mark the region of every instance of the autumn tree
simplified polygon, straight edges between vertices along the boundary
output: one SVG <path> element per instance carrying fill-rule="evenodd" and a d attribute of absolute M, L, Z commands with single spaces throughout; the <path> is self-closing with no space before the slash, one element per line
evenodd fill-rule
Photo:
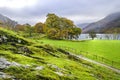
<path fill-rule="evenodd" d="M 48 29 L 48 30 L 52 28 L 55 28 L 53 29 L 57 30 L 58 33 L 56 34 L 54 34 L 54 38 L 56 35 L 57 39 L 59 36 L 59 39 L 73 39 L 73 38 L 77 39 L 79 34 L 81 33 L 81 29 L 76 27 L 73 22 L 73 21 L 70 20 L 66 18 L 60 17 L 54 14 L 48 14 L 47 17 L 45 24 L 45 25 Z"/>
<path fill-rule="evenodd" d="M 18 32 L 19 31 L 25 31 L 25 26 L 20 24 L 17 24 L 15 28 L 13 29 Z"/>
<path fill-rule="evenodd" d="M 45 24 L 45 26 L 47 26 L 49 28 L 56 28 L 60 27 L 59 23 L 60 25 L 60 20 L 58 16 L 54 14 L 48 14 L 47 17 Z"/>
<path fill-rule="evenodd" d="M 81 29 L 76 27 L 77 28 L 74 28 L 72 29 L 74 33 L 75 34 L 73 34 L 75 39 L 78 39 L 80 34 L 81 34 L 82 29 L 81 31 Z"/>
<path fill-rule="evenodd" d="M 34 26 L 34 28 L 36 33 L 45 33 L 45 29 L 46 29 L 44 24 L 40 22 L 38 23 Z"/>
<path fill-rule="evenodd" d="M 0 21 L 0 25 L 3 25 L 3 23 L 4 22 Z"/>
<path fill-rule="evenodd" d="M 48 38 L 55 39 L 56 39 L 56 34 L 59 32 L 54 28 L 52 28 L 47 31 Z"/>
<path fill-rule="evenodd" d="M 68 30 L 67 29 L 63 29 L 61 32 L 61 38 L 64 39 L 69 39 L 68 36 Z"/>
<path fill-rule="evenodd" d="M 61 18 L 62 24 L 61 22 L 62 28 L 71 28 L 75 27 L 74 23 L 72 23 L 74 22 L 66 18 L 61 17 L 63 18 Z"/>

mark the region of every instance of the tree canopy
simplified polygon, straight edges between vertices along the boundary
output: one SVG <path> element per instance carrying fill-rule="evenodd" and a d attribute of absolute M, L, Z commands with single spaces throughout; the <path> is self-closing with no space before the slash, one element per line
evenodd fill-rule
<path fill-rule="evenodd" d="M 45 28 L 44 23 L 38 22 L 40 23 L 36 23 L 34 27 L 36 33 L 45 33 Z"/>
<path fill-rule="evenodd" d="M 35 24 L 33 27 L 29 24 L 20 25 L 20 24 L 15 27 L 15 31 L 20 32 L 18 31 L 22 31 L 29 34 L 29 36 L 32 36 L 32 33 L 45 34 L 46 34 L 48 38 L 55 39 L 77 39 L 81 33 L 81 29 L 75 26 L 74 22 L 72 20 L 62 17 L 60 17 L 55 14 L 54 14 L 48 13 L 50 14 L 47 14 L 46 18 L 47 16 L 47 18 L 45 22 L 45 23 L 40 22 Z"/>
<path fill-rule="evenodd" d="M 60 17 L 54 14 L 50 14 L 50 12 L 47 16 L 47 18 L 45 24 L 45 25 L 48 29 L 48 32 L 51 33 L 47 35 L 50 37 L 56 39 L 77 39 L 78 37 L 81 33 L 81 29 L 76 27 L 74 23 L 72 23 L 74 22 L 66 18 Z M 52 37 L 49 35 L 53 33 L 53 31 L 57 33 L 55 34 L 53 34 Z M 54 31 L 53 29 L 54 27 Z"/>

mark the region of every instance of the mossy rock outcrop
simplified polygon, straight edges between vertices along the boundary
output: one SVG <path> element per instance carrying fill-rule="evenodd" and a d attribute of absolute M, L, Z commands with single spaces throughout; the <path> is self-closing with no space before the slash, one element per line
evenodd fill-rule
<path fill-rule="evenodd" d="M 0 29 L 0 43 L 4 43 L 13 42 L 23 44 L 28 44 L 28 41 L 24 38 L 20 36 L 16 35 L 18 34 L 12 31 L 1 28 Z"/>

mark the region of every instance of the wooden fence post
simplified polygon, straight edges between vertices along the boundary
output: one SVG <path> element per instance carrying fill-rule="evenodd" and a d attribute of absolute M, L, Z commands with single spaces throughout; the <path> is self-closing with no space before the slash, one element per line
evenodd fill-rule
<path fill-rule="evenodd" d="M 97 55 L 95 55 L 96 60 L 97 59 Z"/>
<path fill-rule="evenodd" d="M 113 62 L 112 60 L 112 68 L 113 66 L 114 60 Z"/>
<path fill-rule="evenodd" d="M 102 57 L 102 63 L 104 59 L 102 56 L 101 59 Z"/>
<path fill-rule="evenodd" d="M 88 52 L 86 52 L 86 58 L 88 56 Z"/>

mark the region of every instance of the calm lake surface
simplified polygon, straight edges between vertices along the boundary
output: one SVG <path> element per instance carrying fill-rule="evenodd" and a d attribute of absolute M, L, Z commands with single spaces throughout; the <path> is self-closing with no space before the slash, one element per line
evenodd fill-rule
<path fill-rule="evenodd" d="M 120 40 L 120 34 L 95 34 L 97 35 L 95 39 L 99 39 L 108 40 Z M 85 40 L 90 39 L 92 38 L 88 35 L 90 34 L 82 34 L 79 36 L 79 40 Z"/>

